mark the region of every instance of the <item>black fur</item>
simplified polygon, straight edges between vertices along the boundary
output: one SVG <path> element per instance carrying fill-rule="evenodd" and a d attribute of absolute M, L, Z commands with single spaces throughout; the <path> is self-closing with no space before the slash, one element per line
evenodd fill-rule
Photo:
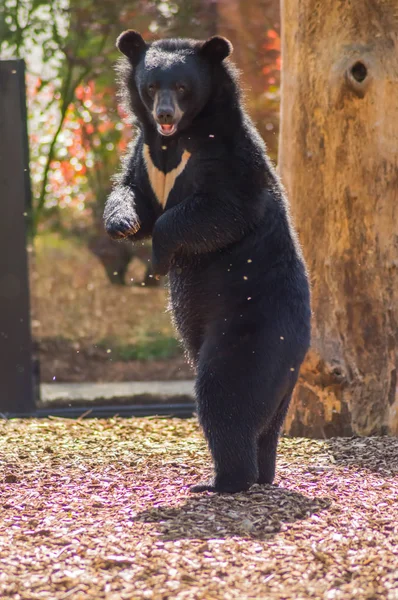
<path fill-rule="evenodd" d="M 277 176 L 267 157 L 264 143 L 243 108 L 236 74 L 233 66 L 224 60 L 231 48 L 225 40 L 207 44 L 191 40 L 160 40 L 144 48 L 137 63 L 125 61 L 120 69 L 124 96 L 136 118 L 138 129 L 136 140 L 125 160 L 123 170 L 104 210 L 107 231 L 114 237 L 139 230 L 128 237 L 136 239 L 152 235 L 154 271 L 161 275 L 169 273 L 171 306 L 175 324 L 183 340 L 188 356 L 197 370 L 196 390 L 199 416 L 214 461 L 215 476 L 212 482 L 193 487 L 193 491 L 235 492 L 248 489 L 253 483 L 273 483 L 277 441 L 301 364 L 310 342 L 310 295 L 305 265 L 289 216 L 287 202 Z M 157 132 L 146 87 L 149 80 L 172 89 L 177 79 L 187 83 L 187 93 L 178 103 L 184 114 L 175 134 L 166 138 Z M 192 153 L 187 166 L 174 185 L 164 211 L 159 205 L 150 185 L 142 155 L 143 143 L 148 144 L 153 162 L 166 174 L 179 164 L 184 149 Z"/>

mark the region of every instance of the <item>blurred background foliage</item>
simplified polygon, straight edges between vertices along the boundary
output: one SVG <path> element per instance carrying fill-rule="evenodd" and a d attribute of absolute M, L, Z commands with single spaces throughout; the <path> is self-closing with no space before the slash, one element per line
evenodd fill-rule
<path fill-rule="evenodd" d="M 104 203 L 111 186 L 111 176 L 117 171 L 120 156 L 125 150 L 132 133 L 117 100 L 114 65 L 119 56 L 114 42 L 123 29 L 136 28 L 148 41 L 162 37 L 182 36 L 202 39 L 215 34 L 226 35 L 234 45 L 233 59 L 241 70 L 247 107 L 267 144 L 270 156 L 276 159 L 279 118 L 280 50 L 279 0 L 178 0 L 171 2 L 152 0 L 55 0 L 4 0 L 0 7 L 0 58 L 25 58 L 27 70 L 28 127 L 30 143 L 30 163 L 33 197 L 30 235 L 34 243 L 32 285 L 33 304 L 38 339 L 73 339 L 78 335 L 65 325 L 63 303 L 47 291 L 70 284 L 70 290 L 82 285 L 91 303 L 93 290 L 86 287 L 92 285 L 110 296 L 105 283 L 127 284 L 137 283 L 136 268 L 140 285 L 154 284 L 149 265 L 150 249 L 146 244 L 138 248 L 126 243 L 112 243 L 104 234 L 101 220 Z M 171 349 L 173 356 L 176 348 L 169 341 L 172 330 L 162 332 L 166 341 L 153 344 L 153 332 L 138 337 L 149 340 L 150 354 L 153 359 L 153 348 Z M 143 356 L 142 343 L 131 332 L 135 329 L 130 324 L 129 336 L 122 340 L 128 349 L 134 343 L 139 346 L 139 357 Z M 75 305 L 75 317 L 78 323 L 84 297 L 79 295 L 79 306 Z M 120 349 L 122 335 L 119 331 L 115 344 L 120 355 L 129 354 Z M 51 301 L 58 320 L 50 319 Z M 112 297 L 113 304 L 121 302 L 119 293 Z M 81 273 L 87 273 L 87 280 L 83 284 Z M 38 265 L 44 269 L 40 277 Z M 109 336 L 102 329 L 99 335 Z M 153 311 L 153 301 L 147 303 Z M 88 274 L 86 264 L 92 265 Z M 80 332 L 87 330 L 82 324 Z"/>

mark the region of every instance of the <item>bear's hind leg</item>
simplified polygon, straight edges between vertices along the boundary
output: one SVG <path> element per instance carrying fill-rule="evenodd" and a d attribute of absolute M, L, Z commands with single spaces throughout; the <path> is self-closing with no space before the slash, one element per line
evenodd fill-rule
<path fill-rule="evenodd" d="M 235 493 L 248 490 L 258 480 L 257 457 L 257 443 L 254 435 L 249 432 L 244 432 L 238 427 L 218 427 L 216 432 L 212 433 L 206 425 L 206 421 L 202 423 L 214 463 L 215 475 L 210 482 L 197 484 L 191 487 L 192 492 L 212 491 L 222 493 Z"/>
<path fill-rule="evenodd" d="M 257 459 L 257 446 L 255 437 L 248 432 L 244 433 L 240 427 L 219 427 L 213 435 L 203 422 L 203 426 L 214 464 L 215 475 L 210 482 L 197 484 L 191 487 L 191 492 L 202 492 L 206 491 L 231 494 L 248 490 L 258 479 Z"/>
<path fill-rule="evenodd" d="M 258 465 L 259 473 L 257 482 L 260 484 L 272 484 L 275 476 L 275 472 L 277 449 L 280 431 L 288 409 L 291 397 L 290 392 L 283 400 L 271 422 L 264 432 L 259 436 L 258 443 Z"/>
<path fill-rule="evenodd" d="M 199 417 L 214 462 L 215 476 L 211 482 L 198 484 L 190 489 L 194 492 L 209 491 L 224 493 L 234 493 L 248 489 L 258 480 L 257 451 L 257 423 L 255 419 L 250 419 L 244 402 L 245 392 L 236 388 L 240 387 L 231 385 L 230 371 L 226 381 L 221 381 L 213 370 L 202 366 L 199 370 L 198 380 L 196 385 Z"/>

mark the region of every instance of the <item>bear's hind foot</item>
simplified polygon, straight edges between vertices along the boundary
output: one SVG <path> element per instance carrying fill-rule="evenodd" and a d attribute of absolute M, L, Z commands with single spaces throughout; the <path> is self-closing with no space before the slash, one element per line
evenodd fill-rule
<path fill-rule="evenodd" d="M 214 486 L 212 482 L 211 481 L 209 482 L 205 482 L 194 485 L 190 487 L 189 491 L 193 493 L 199 493 L 207 491 L 211 492 L 215 492 L 216 491 Z"/>
<path fill-rule="evenodd" d="M 217 493 L 227 493 L 231 494 L 236 493 L 247 491 L 255 482 L 230 481 L 226 482 L 218 482 L 213 479 L 208 482 L 204 482 L 194 485 L 190 487 L 190 492 L 195 493 L 199 493 L 207 491 Z"/>

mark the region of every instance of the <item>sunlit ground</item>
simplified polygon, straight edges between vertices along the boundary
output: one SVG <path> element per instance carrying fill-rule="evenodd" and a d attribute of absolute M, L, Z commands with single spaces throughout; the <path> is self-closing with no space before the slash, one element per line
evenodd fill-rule
<path fill-rule="evenodd" d="M 208 476 L 210 460 L 195 420 L 127 419 L 69 421 L 70 420 L 0 421 L 0 597 L 24 599 L 105 598 L 110 600 L 148 598 L 161 599 L 241 599 L 252 598 L 289 600 L 320 599 L 397 599 L 398 583 L 398 440 L 391 437 L 324 441 L 289 439 L 281 440 L 276 486 L 255 486 L 248 492 L 233 496 L 189 495 L 188 486 Z"/>

